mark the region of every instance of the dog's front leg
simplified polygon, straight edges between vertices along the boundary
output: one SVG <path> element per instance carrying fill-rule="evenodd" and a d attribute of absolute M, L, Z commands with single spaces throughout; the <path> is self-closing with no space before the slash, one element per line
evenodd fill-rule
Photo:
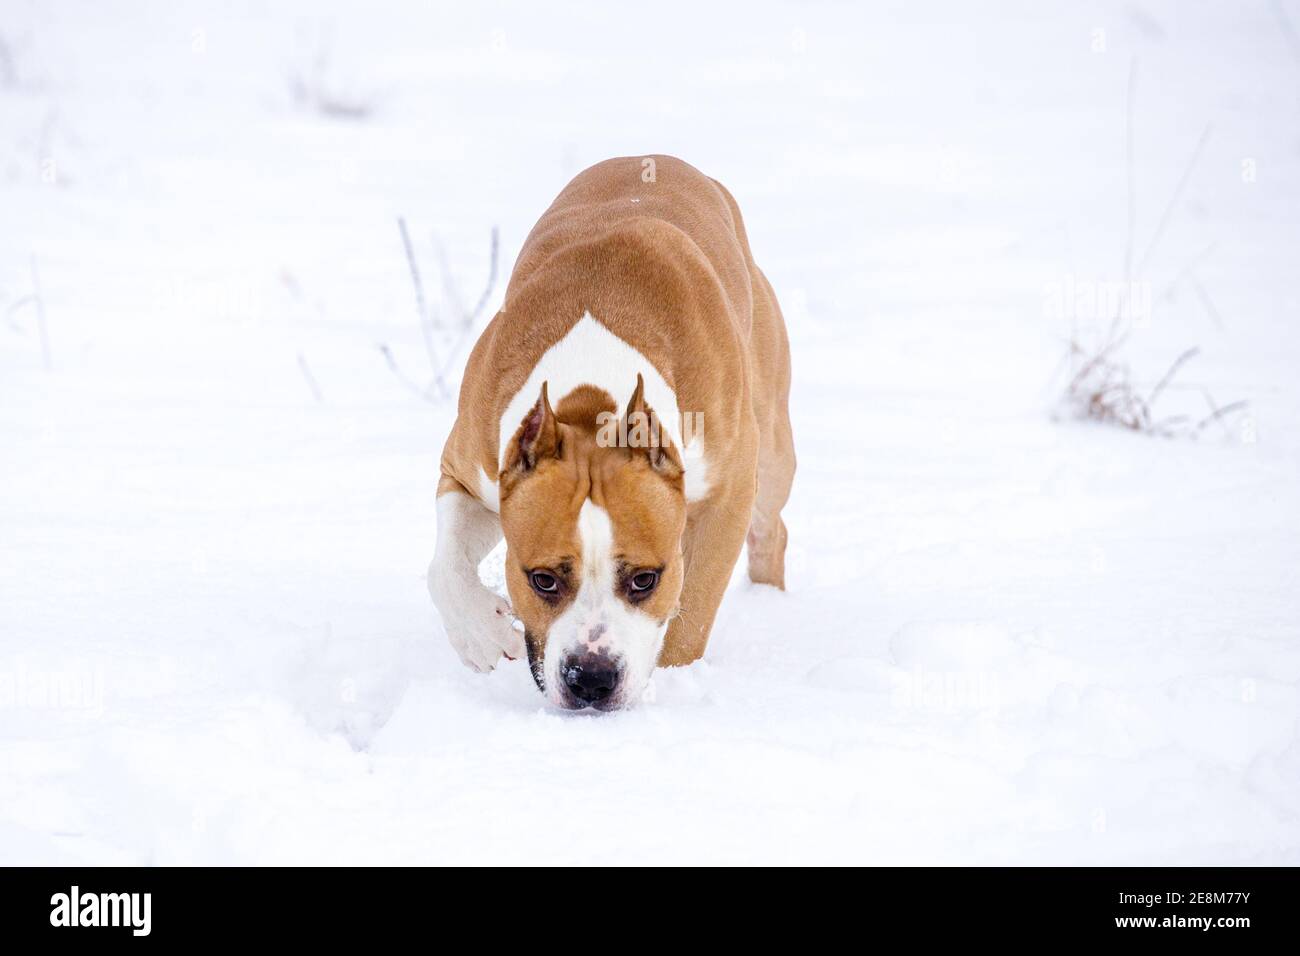
<path fill-rule="evenodd" d="M 469 494 L 454 480 L 444 477 L 439 485 L 435 555 L 429 567 L 428 587 L 451 644 L 466 665 L 480 672 L 490 671 L 503 654 L 513 659 L 524 656 L 523 635 L 513 627 L 509 603 L 482 584 L 478 576 L 478 565 L 503 537 L 499 518 Z"/>
<path fill-rule="evenodd" d="M 731 493 L 718 488 L 708 501 L 698 503 L 690 514 L 683 539 L 684 579 L 678 612 L 670 623 L 658 661 L 660 667 L 687 665 L 703 656 L 715 616 L 744 543 L 754 496 L 753 483 L 752 479 Z"/>

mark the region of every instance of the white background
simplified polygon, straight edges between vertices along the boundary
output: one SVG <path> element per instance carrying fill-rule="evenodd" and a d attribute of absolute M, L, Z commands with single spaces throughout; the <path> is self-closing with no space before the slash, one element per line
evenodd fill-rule
<path fill-rule="evenodd" d="M 1300 7 L 1292 0 L 1232 3 L 962 4 L 632 4 L 73 3 L 2 0 L 0 38 L 0 862 L 445 862 L 1300 863 L 1300 327 Z M 438 457 L 455 405 L 421 398 L 385 362 L 422 388 L 431 377 L 395 219 L 406 216 L 440 322 L 483 287 L 494 225 L 505 273 L 530 226 L 571 175 L 606 156 L 673 152 L 730 186 L 786 313 L 794 355 L 793 417 L 800 467 L 791 503 L 788 593 L 733 583 L 704 662 L 656 677 L 652 701 L 610 717 L 548 711 L 519 662 L 480 678 L 458 664 L 426 595 Z M 1148 390 L 1185 348 L 1201 347 L 1159 401 L 1161 413 L 1203 419 L 1213 403 L 1251 403 L 1191 438 L 1160 439 L 1075 420 L 1059 406 L 1068 337 L 1098 335 L 1096 315 L 1059 307 L 1065 290 L 1124 280 L 1128 245 L 1150 307 L 1119 356 Z M 435 342 L 454 390 L 467 345 L 444 328 Z M 41 289 L 50 368 L 44 359 L 33 285 Z"/>

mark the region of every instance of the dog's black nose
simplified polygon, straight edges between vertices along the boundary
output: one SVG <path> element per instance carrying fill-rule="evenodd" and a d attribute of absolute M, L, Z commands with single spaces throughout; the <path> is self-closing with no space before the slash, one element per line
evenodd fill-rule
<path fill-rule="evenodd" d="M 596 704 L 609 697 L 617 686 L 620 676 L 619 669 L 605 656 L 586 654 L 571 656 L 565 659 L 561 671 L 564 682 L 568 690 L 576 699 L 589 704 Z"/>

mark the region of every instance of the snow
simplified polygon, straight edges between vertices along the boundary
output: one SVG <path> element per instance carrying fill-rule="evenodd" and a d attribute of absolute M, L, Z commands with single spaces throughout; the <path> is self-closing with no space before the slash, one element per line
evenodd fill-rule
<path fill-rule="evenodd" d="M 742 20 L 700 4 L 665 3 L 624 15 L 602 6 L 474 5 L 179 3 L 128 16 L 93 4 L 7 0 L 0 37 L 0 440 L 0 863 L 1300 863 L 1300 330 L 1293 272 L 1300 236 L 1300 60 L 1279 20 L 1300 24 L 1296 2 L 1190 7 L 1169 2 L 1059 8 L 1036 4 L 753 5 Z M 464 299 L 481 289 L 494 224 L 507 268 L 532 223 L 570 175 L 605 156 L 675 152 L 730 186 L 788 316 L 796 380 L 792 409 L 800 469 L 786 517 L 791 537 L 786 594 L 734 581 L 704 662 L 656 675 L 650 701 L 612 716 L 549 711 L 519 662 L 478 677 L 457 662 L 425 593 L 439 450 L 455 405 L 418 398 L 385 364 L 381 344 L 410 380 L 430 378 L 395 218 L 408 219 L 431 297 L 447 312 L 433 236 Z M 1123 356 L 1148 388 L 1185 347 L 1202 347 L 1163 400 L 1169 413 L 1207 414 L 1202 392 L 1251 407 L 1190 439 L 1161 440 L 1052 416 L 1071 317 L 1051 308 L 1068 284 L 1123 282 L 1127 239 L 1125 92 L 1134 57 L 1135 255 L 1152 304 Z M 328 114 L 293 97 L 295 74 L 329 100 L 368 108 L 360 119 Z M 45 369 L 31 291 L 36 258 L 52 367 Z M 1177 191 L 1207 124 L 1212 133 Z"/>

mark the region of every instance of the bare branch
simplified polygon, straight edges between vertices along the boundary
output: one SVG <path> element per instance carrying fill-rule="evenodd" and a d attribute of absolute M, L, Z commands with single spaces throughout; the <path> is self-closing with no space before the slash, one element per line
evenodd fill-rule
<path fill-rule="evenodd" d="M 1217 407 L 1209 393 L 1205 391 L 1205 396 L 1213 412 L 1196 425 L 1196 431 L 1199 432 L 1212 422 L 1221 420 L 1228 415 L 1237 412 L 1242 411 L 1249 407 L 1249 401 L 1237 401 L 1221 407 Z"/>
<path fill-rule="evenodd" d="M 1213 320 L 1218 328 L 1222 329 L 1224 325 L 1221 315 L 1198 276 L 1193 272 L 1190 279 L 1192 285 L 1202 305 Z"/>
<path fill-rule="evenodd" d="M 442 391 L 446 391 L 439 369 L 441 364 L 433 338 L 430 313 L 427 306 L 423 284 L 405 219 L 399 216 L 398 223 L 415 292 L 418 318 L 430 366 L 435 375 L 435 385 Z"/>
<path fill-rule="evenodd" d="M 1116 298 L 1114 314 L 1105 335 L 1095 348 L 1085 348 L 1073 334 L 1066 357 L 1073 372 L 1062 401 L 1078 417 L 1115 425 L 1142 433 L 1170 437 L 1184 433 L 1194 437 L 1211 421 L 1220 419 L 1225 410 L 1217 410 L 1207 392 L 1203 392 L 1211 406 L 1211 415 L 1193 429 L 1188 428 L 1185 414 L 1156 419 L 1154 407 L 1185 364 L 1200 353 L 1198 348 L 1190 348 L 1178 356 L 1145 399 L 1132 379 L 1129 367 L 1116 357 L 1135 327 L 1126 314 L 1122 301 Z M 1211 134 L 1212 126 L 1205 126 L 1150 241 L 1134 269 L 1136 221 L 1135 127 L 1134 123 L 1137 59 L 1130 60 L 1125 103 L 1125 155 L 1127 179 L 1127 231 L 1124 264 L 1125 283 L 1130 287 L 1135 275 L 1142 275 L 1161 240 Z M 1195 274 L 1195 259 L 1170 287 L 1170 293 L 1188 274 L 1204 307 L 1220 325 L 1219 313 Z M 1239 402 L 1226 408 L 1231 409 L 1245 406 Z M 1213 244 L 1200 255 L 1207 255 Z"/>
<path fill-rule="evenodd" d="M 489 273 L 486 285 L 472 312 L 466 316 L 465 325 L 473 325 L 481 317 L 494 290 L 498 276 L 499 242 L 499 228 L 493 225 L 491 232 Z"/>
<path fill-rule="evenodd" d="M 433 403 L 434 399 L 426 390 L 421 388 L 403 372 L 398 365 L 387 344 L 381 343 L 376 346 L 383 357 L 389 369 L 402 384 L 423 400 Z"/>
<path fill-rule="evenodd" d="M 1152 406 L 1165 388 L 1177 373 L 1181 366 L 1199 354 L 1199 347 L 1194 347 L 1183 352 L 1173 363 L 1155 387 L 1146 402 L 1147 407 Z"/>
<path fill-rule="evenodd" d="M 327 118 L 354 121 L 364 120 L 375 112 L 377 98 L 374 94 L 357 91 L 346 91 L 330 80 L 331 58 L 328 36 L 323 34 L 318 41 L 316 51 L 306 66 L 292 68 L 286 76 L 290 93 L 295 104 L 301 108 L 314 111 Z"/>
<path fill-rule="evenodd" d="M 1182 176 L 1175 190 L 1163 212 L 1154 234 L 1139 263 L 1138 272 L 1142 273 L 1151 257 L 1154 253 L 1177 204 L 1180 200 L 1203 150 L 1209 139 L 1212 131 L 1212 124 L 1207 124 L 1200 137 L 1185 168 Z"/>
<path fill-rule="evenodd" d="M 297 360 L 298 366 L 314 397 L 317 403 L 323 403 L 323 395 L 315 378 L 311 371 L 304 354 L 301 351 L 297 353 Z"/>
<path fill-rule="evenodd" d="M 499 234 L 497 226 L 493 226 L 491 233 L 489 267 L 489 273 L 485 288 L 472 309 L 466 307 L 462 298 L 459 285 L 453 280 L 453 271 L 445 247 L 437 236 L 433 236 L 433 243 L 438 254 L 444 294 L 451 303 L 455 312 L 460 318 L 460 324 L 465 327 L 473 326 L 481 316 L 494 290 L 497 279 L 498 269 Z"/>

